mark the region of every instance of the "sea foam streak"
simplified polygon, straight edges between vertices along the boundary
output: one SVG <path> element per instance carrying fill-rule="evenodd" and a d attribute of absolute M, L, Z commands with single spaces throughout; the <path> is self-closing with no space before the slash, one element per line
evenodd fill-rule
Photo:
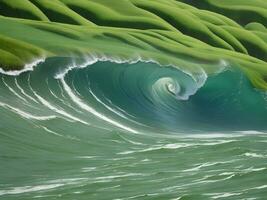
<path fill-rule="evenodd" d="M 94 109 L 86 104 L 78 97 L 73 93 L 71 89 L 66 83 L 64 80 L 64 78 L 62 78 L 60 79 L 63 86 L 63 87 L 72 100 L 81 108 L 91 113 L 97 117 L 116 126 L 125 130 L 129 131 L 133 133 L 137 133 L 137 131 L 131 128 L 121 124 L 120 123 L 113 120 L 98 112 Z"/>
<path fill-rule="evenodd" d="M 47 116 L 36 116 L 32 114 L 26 112 L 14 107 L 4 103 L 0 102 L 0 106 L 3 107 L 7 108 L 23 117 L 23 118 L 30 119 L 41 120 L 39 121 L 48 120 L 54 119 L 58 116 L 53 115 Z"/>

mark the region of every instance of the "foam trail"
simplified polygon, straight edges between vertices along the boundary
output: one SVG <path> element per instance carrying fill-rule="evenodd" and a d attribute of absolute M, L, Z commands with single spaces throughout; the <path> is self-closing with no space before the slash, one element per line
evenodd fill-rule
<path fill-rule="evenodd" d="M 42 121 L 54 119 L 57 117 L 55 115 L 47 116 L 36 116 L 26 112 L 14 107 L 4 103 L 0 102 L 0 106 L 7 108 L 18 114 L 24 118 L 29 119 L 33 119 Z"/>
<path fill-rule="evenodd" d="M 9 86 L 4 80 L 3 76 L 2 79 L 2 81 L 7 88 L 16 96 L 23 101 L 27 103 L 28 103 L 28 101 L 17 93 L 14 89 Z"/>
<path fill-rule="evenodd" d="M 67 103 L 62 99 L 57 96 L 53 91 L 49 89 L 50 94 L 56 99 L 60 101 L 61 103 L 75 111 L 75 112 L 82 113 L 82 112 L 76 109 L 69 104 Z"/>
<path fill-rule="evenodd" d="M 64 136 L 51 130 L 44 126 L 41 126 L 46 132 L 51 133 L 57 136 L 63 137 Z"/>
<path fill-rule="evenodd" d="M 73 116 L 66 112 L 57 108 L 51 104 L 43 98 L 40 96 L 34 91 L 33 92 L 34 94 L 43 105 L 47 107 L 51 110 L 55 111 L 55 112 L 64 116 L 75 121 L 77 121 L 87 125 L 89 125 L 88 123 L 78 118 Z"/>
<path fill-rule="evenodd" d="M 99 113 L 91 107 L 86 104 L 78 97 L 73 93 L 71 89 L 66 83 L 64 80 L 64 76 L 60 79 L 63 86 L 63 87 L 72 100 L 81 108 L 91 113 L 97 117 L 114 125 L 125 130 L 129 131 L 133 133 L 137 133 L 137 131 L 119 123 L 111 119 L 100 113 Z"/>
<path fill-rule="evenodd" d="M 130 121 L 136 124 L 142 125 L 141 124 L 134 121 L 128 118 L 122 113 L 114 109 L 107 105 L 103 102 L 90 90 L 89 89 L 90 94 L 94 97 L 96 101 L 103 105 L 105 108 L 121 117 Z"/>
<path fill-rule="evenodd" d="M 23 89 L 18 83 L 16 77 L 15 79 L 15 84 L 22 94 L 26 97 L 30 99 L 36 103 L 38 103 L 35 99 L 26 93 Z"/>
<path fill-rule="evenodd" d="M 63 104 L 68 107 L 74 110 L 75 112 L 82 113 L 82 112 L 78 110 L 73 107 L 68 103 L 67 103 L 62 99 L 57 96 L 50 88 L 48 83 L 48 79 L 47 82 L 48 89 L 50 93 L 54 98 L 58 100 Z"/>
<path fill-rule="evenodd" d="M 64 186 L 64 184 L 52 184 L 48 185 L 43 185 L 33 186 L 17 187 L 13 188 L 9 190 L 0 190 L 0 196 L 7 195 L 15 194 L 19 194 L 31 192 L 35 192 L 40 191 L 52 189 L 59 187 Z"/>

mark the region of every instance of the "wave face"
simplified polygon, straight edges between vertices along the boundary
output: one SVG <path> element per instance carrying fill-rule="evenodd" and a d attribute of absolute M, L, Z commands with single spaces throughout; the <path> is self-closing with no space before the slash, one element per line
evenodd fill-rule
<path fill-rule="evenodd" d="M 110 61 L 93 59 L 85 61 L 62 58 L 53 58 L 41 63 L 32 71 L 21 73 L 0 75 L 0 119 L 0 144 L 0 198 L 11 199 L 29 199 L 33 198 L 48 199 L 193 199 L 237 199 L 262 198 L 266 197 L 266 172 L 267 151 L 265 147 L 267 124 L 267 94 L 254 89 L 246 77 L 239 71 L 229 67 L 209 77 L 204 74 L 192 75 L 170 66 L 162 67 L 155 63 Z"/>

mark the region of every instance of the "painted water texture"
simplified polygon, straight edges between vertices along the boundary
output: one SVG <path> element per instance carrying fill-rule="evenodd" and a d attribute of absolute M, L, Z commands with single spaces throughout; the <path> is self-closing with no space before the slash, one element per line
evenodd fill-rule
<path fill-rule="evenodd" d="M 0 199 L 7 200 L 136 200 L 213 200 L 267 200 L 267 12 L 267 2 L 263 0 L 0 0 Z"/>

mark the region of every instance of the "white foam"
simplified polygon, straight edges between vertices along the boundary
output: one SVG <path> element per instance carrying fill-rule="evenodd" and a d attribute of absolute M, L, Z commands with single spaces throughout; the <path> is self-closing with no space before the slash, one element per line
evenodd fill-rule
<path fill-rule="evenodd" d="M 57 136 L 63 137 L 64 136 L 51 130 L 44 126 L 41 126 L 45 131 L 53 134 Z"/>
<path fill-rule="evenodd" d="M 264 158 L 265 156 L 261 154 L 253 153 L 245 153 L 244 155 L 248 157 L 259 158 Z"/>
<path fill-rule="evenodd" d="M 243 193 L 219 193 L 211 197 L 213 199 L 226 198 L 226 197 L 237 196 L 241 195 Z"/>
<path fill-rule="evenodd" d="M 241 170 L 246 173 L 256 172 L 266 170 L 266 168 L 265 167 L 259 168 L 250 167 L 250 168 L 245 169 Z"/>
<path fill-rule="evenodd" d="M 161 145 L 157 145 L 144 149 L 135 150 L 131 151 L 127 151 L 116 153 L 119 155 L 124 155 L 136 153 L 139 153 L 152 151 L 164 149 L 175 149 L 184 148 L 188 147 L 195 146 L 195 144 L 177 143 L 178 144 L 174 143 L 176 144 L 169 144 Z"/>
<path fill-rule="evenodd" d="M 84 68 L 97 62 L 98 60 L 98 59 L 94 57 L 89 57 L 91 58 L 86 58 L 86 61 L 83 63 L 79 65 L 77 65 L 73 60 L 73 63 L 67 67 L 63 69 L 63 70 L 59 72 L 55 75 L 55 79 L 60 79 L 64 78 L 65 75 L 70 71 L 76 68 Z"/>
<path fill-rule="evenodd" d="M 102 180 L 107 181 L 118 178 L 130 177 L 135 176 L 146 176 L 146 174 L 142 173 L 126 173 L 128 174 L 123 174 L 113 175 L 100 177 L 96 177 L 95 180 Z"/>
<path fill-rule="evenodd" d="M 13 76 L 17 76 L 21 74 L 22 73 L 29 71 L 33 71 L 35 66 L 37 66 L 39 64 L 44 62 L 45 60 L 45 58 L 40 58 L 38 59 L 37 59 L 30 63 L 24 65 L 23 69 L 19 70 L 6 71 L 1 68 L 0 69 L 0 73 L 7 75 Z"/>
<path fill-rule="evenodd" d="M 95 167 L 84 167 L 83 169 L 82 167 L 82 172 L 84 172 L 84 173 L 93 171 L 97 168 Z"/>
<path fill-rule="evenodd" d="M 263 189 L 267 188 L 267 185 L 264 185 L 256 187 L 253 189 Z"/>
<path fill-rule="evenodd" d="M 203 163 L 196 165 L 198 166 L 188 169 L 182 171 L 184 172 L 198 171 L 202 168 L 208 167 L 220 164 L 225 164 L 235 162 L 232 160 L 228 161 L 214 162 L 212 162 Z"/>
<path fill-rule="evenodd" d="M 76 158 L 86 159 L 90 159 L 100 157 L 98 156 L 77 156 Z"/>

